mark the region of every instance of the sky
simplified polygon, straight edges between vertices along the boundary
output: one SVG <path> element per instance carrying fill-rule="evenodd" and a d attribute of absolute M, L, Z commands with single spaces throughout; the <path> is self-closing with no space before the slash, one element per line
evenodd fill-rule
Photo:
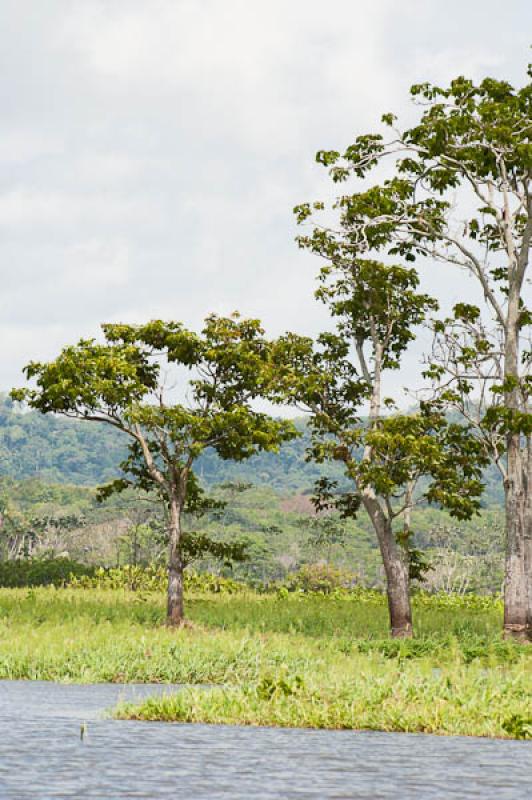
<path fill-rule="evenodd" d="M 446 0 L 409 0 L 405 2 L 341 0 L 111 0 L 2 0 L 0 7 L 0 391 L 22 383 L 23 364 L 53 357 L 63 345 L 98 334 L 99 324 L 106 321 L 142 322 L 152 318 L 177 319 L 196 328 L 210 311 L 260 317 L 271 336 L 288 329 L 312 336 L 327 325 L 325 313 L 312 297 L 319 262 L 295 245 L 296 227 L 291 210 L 296 203 L 332 196 L 326 171 L 313 160 L 317 149 L 342 149 L 358 134 L 376 129 L 383 111 L 395 111 L 404 122 L 414 119 L 407 88 L 420 81 L 446 82 L 461 73 L 477 79 L 489 73 L 522 85 L 530 55 L 532 8 L 528 0 Z M 424 265 L 424 285 L 453 302 L 471 291 L 470 280 L 462 274 Z M 396 381 L 408 384 L 414 377 L 421 344 L 411 354 Z"/>

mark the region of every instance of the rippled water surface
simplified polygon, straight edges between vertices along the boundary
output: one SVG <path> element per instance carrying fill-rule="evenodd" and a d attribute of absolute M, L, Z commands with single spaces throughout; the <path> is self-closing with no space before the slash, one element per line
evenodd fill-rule
<path fill-rule="evenodd" d="M 103 712 L 121 699 L 141 698 L 150 693 L 169 691 L 161 687 L 101 685 L 90 686 L 62 685 L 38 682 L 0 682 L 0 799 L 51 798 L 184 798 L 194 800 L 206 798 L 283 798 L 391 798 L 402 800 L 413 798 L 477 798 L 500 800 L 507 798 L 532 798 L 532 744 L 520 742 L 394 734 L 262 729 L 195 725 L 191 726 L 119 721 L 103 718 Z M 85 722 L 87 733 L 81 742 L 80 727 Z"/>

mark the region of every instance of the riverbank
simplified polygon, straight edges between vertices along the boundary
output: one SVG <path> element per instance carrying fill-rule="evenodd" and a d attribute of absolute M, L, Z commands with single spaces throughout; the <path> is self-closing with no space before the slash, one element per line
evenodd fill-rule
<path fill-rule="evenodd" d="M 485 800 L 528 798 L 532 771 L 532 749 L 529 742 L 456 737 L 406 736 L 399 734 L 234 726 L 149 724 L 111 719 L 104 712 L 124 699 L 140 701 L 150 695 L 168 692 L 167 686 L 101 684 L 74 685 L 35 681 L 0 681 L 0 719 L 4 735 L 0 739 L 0 795 L 1 799 L 32 800 L 36 798 L 140 797 L 161 800 L 178 796 L 204 800 L 218 800 L 229 797 L 233 800 L 274 800 L 296 796 L 311 800 L 344 797 L 378 797 L 383 800 L 416 800 L 420 797 L 438 800 L 462 800 L 467 787 Z"/>
<path fill-rule="evenodd" d="M 115 712 L 116 718 L 155 721 L 331 729 L 367 730 L 506 738 L 532 738 L 532 720 L 530 703 L 525 700 L 531 696 L 530 667 L 523 664 L 510 669 L 450 666 L 436 669 L 428 663 L 381 664 L 372 659 L 356 657 L 350 664 L 349 675 L 339 668 L 326 675 L 291 673 L 284 669 L 243 687 L 187 688 L 169 696 L 149 698 L 139 705 L 124 705 Z"/>
<path fill-rule="evenodd" d="M 350 598 L 206 595 L 189 597 L 187 609 L 193 626 L 175 632 L 164 627 L 164 597 L 121 591 L 35 589 L 0 591 L 0 678 L 89 683 L 166 683 L 211 684 L 211 688 L 190 687 L 171 697 L 150 699 L 137 707 L 121 707 L 118 716 L 139 719 L 326 728 L 366 728 L 390 731 L 415 731 L 482 736 L 523 737 L 532 734 L 532 648 L 501 641 L 499 633 L 501 611 L 498 603 L 480 599 L 458 608 L 459 601 L 421 598 L 414 605 L 418 637 L 409 643 L 386 639 L 386 607 L 383 599 L 370 595 Z"/>

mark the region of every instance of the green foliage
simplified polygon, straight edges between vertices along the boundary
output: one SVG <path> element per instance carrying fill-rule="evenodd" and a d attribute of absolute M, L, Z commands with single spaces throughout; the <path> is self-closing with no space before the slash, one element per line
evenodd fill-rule
<path fill-rule="evenodd" d="M 407 554 L 410 581 L 414 581 L 423 582 L 427 575 L 433 568 L 425 553 L 418 548 L 412 546 L 411 541 L 412 535 L 409 530 L 406 540 L 401 541 L 400 534 L 396 534 L 396 538 L 401 545 L 406 548 Z"/>
<path fill-rule="evenodd" d="M 90 581 L 95 573 L 95 568 L 71 560 L 67 558 L 57 558 L 53 559 L 43 558 L 21 559 L 9 561 L 0 561 L 0 587 L 16 588 L 21 587 L 52 586 L 63 586 L 69 583 L 72 579 L 80 581 Z"/>
<path fill-rule="evenodd" d="M 416 200 L 415 187 L 405 177 L 396 177 L 384 184 L 350 196 L 342 195 L 335 205 L 339 218 L 337 227 L 316 225 L 310 234 L 298 237 L 299 246 L 321 256 L 327 264 L 320 270 L 317 297 L 327 305 L 336 325 L 335 332 L 322 334 L 314 344 L 309 338 L 288 334 L 274 348 L 274 396 L 310 410 L 313 439 L 307 455 L 316 462 L 340 461 L 354 488 L 339 500 L 344 515 L 354 515 L 370 491 L 380 499 L 382 515 L 391 519 L 412 501 L 407 498 L 422 479 L 421 497 L 446 508 L 459 519 L 467 519 L 479 510 L 482 472 L 488 461 L 480 439 L 466 426 L 449 421 L 438 404 L 422 403 L 418 413 L 383 417 L 383 407 L 393 406 L 393 399 L 381 397 L 382 372 L 400 367 L 400 359 L 415 336 L 415 330 L 437 306 L 435 299 L 418 291 L 419 281 L 417 270 L 378 262 L 370 255 L 389 244 L 389 253 L 414 258 L 403 237 L 395 248 L 395 235 L 404 223 L 402 215 L 396 224 L 394 214 Z M 359 137 L 343 156 L 344 166 L 338 168 L 339 152 L 319 153 L 317 161 L 331 167 L 332 180 L 345 180 L 352 170 L 359 178 L 378 163 L 387 148 L 380 136 Z M 335 505 L 335 483 L 323 477 L 318 484 L 317 508 Z M 313 215 L 309 204 L 295 210 L 301 223 Z M 430 197 L 426 208 L 436 216 L 442 208 Z M 369 403 L 369 423 L 361 418 L 361 407 Z"/>
<path fill-rule="evenodd" d="M 246 561 L 248 558 L 248 541 L 242 539 L 236 541 L 226 542 L 214 539 L 209 536 L 205 533 L 192 531 L 187 531 L 182 534 L 182 544 L 185 564 L 191 563 L 208 556 L 222 562 L 225 567 L 231 568 L 233 563 Z"/>
<path fill-rule="evenodd" d="M 506 447 L 517 449 L 530 438 L 529 378 L 530 352 L 519 347 L 518 333 L 530 322 L 530 312 L 521 296 L 528 262 L 532 230 L 530 198 L 531 181 L 532 83 L 517 90 L 505 82 L 487 79 L 478 84 L 459 76 L 447 89 L 423 83 L 411 89 L 421 106 L 419 123 L 402 131 L 394 114 L 384 114 L 381 121 L 393 131 L 389 140 L 375 132 L 360 136 L 342 153 L 338 150 L 319 151 L 315 159 L 327 168 L 334 184 L 352 179 L 354 186 L 340 194 L 331 208 L 336 222 L 313 222 L 326 207 L 323 202 L 304 203 L 295 208 L 296 220 L 311 229 L 298 237 L 299 246 L 324 258 L 317 295 L 328 307 L 337 326 L 314 341 L 288 333 L 278 344 L 276 356 L 277 397 L 310 411 L 313 438 L 307 455 L 318 463 L 339 462 L 351 484 L 347 490 L 327 475 L 317 481 L 316 509 L 336 508 L 345 516 L 355 516 L 362 507 L 373 521 L 389 580 L 399 582 L 390 596 L 391 616 L 394 597 L 400 592 L 407 607 L 406 588 L 399 585 L 406 570 L 418 581 L 430 565 L 414 544 L 410 518 L 413 505 L 422 502 L 434 503 L 462 521 L 480 512 L 484 470 L 491 459 L 500 467 Z M 417 271 L 392 261 L 414 262 L 420 256 L 465 267 L 477 279 L 496 326 L 495 337 L 486 336 L 479 307 L 462 302 L 456 305 L 449 335 L 449 320 L 435 322 L 436 343 L 425 376 L 437 385 L 433 403 L 422 403 L 418 413 L 384 416 L 395 401 L 382 394 L 383 372 L 397 368 L 418 327 L 438 308 L 435 300 L 419 292 Z M 517 457 L 509 461 L 508 490 L 528 483 Z M 478 210 L 458 231 L 454 211 L 457 189 L 470 217 L 472 205 Z M 392 162 L 391 174 L 375 186 L 370 176 L 388 157 Z M 471 412 L 471 396 L 476 394 L 484 408 L 480 415 Z M 449 408 L 461 412 L 461 424 L 446 415 Z M 488 388 L 495 399 L 486 410 Z M 369 409 L 368 421 L 361 418 L 364 405 Z M 403 516 L 403 532 L 395 521 Z"/>
<path fill-rule="evenodd" d="M 530 201 L 532 152 L 532 68 L 529 64 L 527 82 L 519 89 L 505 81 L 487 78 L 477 83 L 460 75 L 444 88 L 426 83 L 413 86 L 410 93 L 420 108 L 418 122 L 411 128 L 401 128 L 394 114 L 384 114 L 381 121 L 391 130 L 389 137 L 374 133 L 359 136 L 343 151 L 318 152 L 317 161 L 328 168 L 333 182 L 353 182 L 334 204 L 340 223 L 334 227 L 318 225 L 299 239 L 300 245 L 326 258 L 332 267 L 348 272 L 356 262 L 372 264 L 377 254 L 413 262 L 421 255 L 435 262 L 462 266 L 476 279 L 484 307 L 459 302 L 448 319 L 434 321 L 435 340 L 426 374 L 443 404 L 459 411 L 475 428 L 488 456 L 500 464 L 511 436 L 530 437 L 532 426 L 530 410 L 530 346 L 526 331 L 532 317 L 524 293 L 529 262 L 532 221 Z M 299 222 L 309 222 L 325 208 L 323 203 L 307 203 L 295 210 Z M 375 169 L 389 167 L 384 180 L 377 184 L 370 182 Z M 333 290 L 333 309 L 338 307 L 339 283 Z M 456 211 L 457 201 L 464 211 Z"/>
<path fill-rule="evenodd" d="M 91 485 L 107 481 L 117 475 L 117 466 L 125 456 L 125 446 L 118 432 L 110 428 L 98 428 L 81 424 L 77 421 L 64 419 L 51 415 L 45 416 L 35 412 L 21 413 L 15 409 L 13 402 L 0 395 L 0 475 L 18 479 L 40 478 L 44 483 L 64 483 Z"/>
<path fill-rule="evenodd" d="M 166 590 L 167 576 L 167 570 L 163 566 L 155 565 L 144 567 L 132 565 L 127 565 L 122 567 L 112 568 L 99 568 L 91 570 L 89 574 L 71 574 L 67 583 L 70 588 L 81 589 L 122 590 L 137 591 L 142 594 L 154 592 L 161 593 Z M 232 594 L 249 590 L 247 586 L 232 579 L 207 573 L 197 573 L 188 569 L 184 574 L 185 590 L 192 593 L 227 593 Z"/>
<path fill-rule="evenodd" d="M 462 76 L 445 88 L 424 84 L 412 87 L 412 96 L 420 102 L 422 110 L 418 124 L 407 130 L 399 130 L 393 114 L 384 115 L 383 122 L 393 128 L 393 137 L 388 141 L 379 135 L 361 135 L 342 153 L 318 154 L 317 161 L 330 168 L 333 181 L 345 181 L 350 176 L 365 178 L 384 158 L 397 156 L 396 175 L 383 183 L 340 198 L 338 203 L 349 231 L 351 245 L 360 252 L 384 249 L 412 261 L 419 254 L 431 254 L 434 243 L 446 236 L 450 202 L 444 195 L 462 184 L 469 186 L 476 181 L 480 196 L 479 213 L 467 223 L 464 239 L 479 242 L 493 251 L 500 251 L 503 247 L 487 192 L 485 202 L 481 195 L 490 182 L 498 189 L 501 183 L 501 163 L 515 187 L 528 180 L 532 155 L 530 143 L 532 91 L 529 84 L 517 90 L 505 82 L 487 78 L 477 85 Z M 523 217 L 517 214 L 513 223 L 518 234 L 523 227 Z M 420 182 L 424 191 L 416 191 Z M 502 273 L 497 279 L 507 280 Z"/>
<path fill-rule="evenodd" d="M 406 180 L 394 179 L 379 193 L 378 186 L 354 197 L 341 196 L 334 205 L 339 220 L 335 226 L 316 225 L 310 234 L 298 237 L 299 246 L 326 260 L 319 274 L 318 298 L 326 304 L 335 323 L 335 331 L 321 334 L 316 341 L 289 333 L 275 344 L 272 355 L 273 370 L 271 394 L 274 400 L 308 409 L 312 436 L 307 458 L 318 463 L 340 462 L 348 487 L 323 474 L 316 483 L 315 505 L 318 512 L 335 508 L 345 518 L 355 518 L 361 508 L 367 513 L 374 528 L 389 581 L 398 581 L 389 591 L 391 620 L 397 613 L 394 598 L 403 595 L 403 605 L 408 606 L 407 587 L 400 583 L 404 574 L 420 581 L 430 566 L 419 549 L 411 544 L 410 519 L 412 507 L 422 501 L 438 505 L 464 521 L 479 512 L 482 489 L 482 471 L 488 461 L 481 441 L 467 425 L 449 421 L 439 403 L 422 402 L 417 413 L 385 415 L 396 403 L 383 395 L 382 382 L 385 371 L 399 369 L 402 357 L 415 336 L 416 329 L 438 305 L 433 298 L 420 292 L 417 270 L 380 262 L 371 256 L 389 241 L 393 234 L 394 192 L 407 204 L 415 193 Z M 367 164 L 353 168 L 358 177 L 378 161 L 385 147 L 379 136 L 359 139 L 357 145 L 364 150 Z M 338 166 L 339 153 L 318 153 L 318 161 L 330 166 L 333 180 L 344 180 L 350 171 Z M 298 223 L 306 222 L 313 214 L 310 204 L 296 208 Z M 374 231 L 372 202 L 378 203 L 381 222 Z M 393 253 L 412 258 L 412 254 L 399 248 Z M 403 531 L 397 530 L 396 520 L 403 517 Z M 356 148 L 345 159 L 354 157 Z M 368 408 L 368 419 L 362 414 Z"/>
<path fill-rule="evenodd" d="M 147 720 L 387 730 L 515 738 L 528 733 L 531 680 L 529 647 L 501 641 L 496 634 L 502 609 L 463 609 L 460 629 L 452 629 L 456 616 L 435 602 L 420 609 L 420 637 L 411 641 L 391 641 L 384 638 L 386 628 L 384 600 L 368 602 L 349 596 L 335 599 L 321 595 L 291 596 L 281 603 L 276 597 L 247 594 L 201 598 L 192 608 L 195 628 L 169 636 L 163 628 L 149 631 L 136 620 L 129 628 L 128 657 L 124 658 L 120 616 L 108 600 L 100 599 L 115 631 L 112 641 L 98 642 L 102 657 L 94 664 L 95 646 L 79 655 L 75 647 L 69 652 L 70 668 L 85 665 L 85 680 L 94 679 L 95 670 L 119 680 L 159 679 L 208 684 L 148 700 L 140 706 L 120 707 L 117 716 Z M 62 666 L 59 655 L 44 660 L 42 637 L 50 622 L 44 620 L 40 643 L 33 649 L 31 662 L 24 662 L 18 638 L 10 669 L 60 671 Z M 80 616 L 84 639 L 94 641 L 96 634 L 87 617 Z M 15 618 L 18 631 L 25 622 L 19 610 Z M 150 611 L 145 603 L 133 613 Z M 42 613 L 40 604 L 33 613 Z"/>
<path fill-rule="evenodd" d="M 270 346 L 257 320 L 241 320 L 236 314 L 229 318 L 208 316 L 200 335 L 185 329 L 181 323 L 155 320 L 143 325 L 103 325 L 104 344 L 82 339 L 76 346 L 65 347 L 54 361 L 47 363 L 30 362 L 25 369 L 26 377 L 34 382 L 34 387 L 12 390 L 11 397 L 44 414 L 52 412 L 110 426 L 124 434 L 129 444 L 127 457 L 120 465 L 123 474 L 101 492 L 103 499 L 130 486 L 159 496 L 167 511 L 169 588 L 172 574 L 181 574 L 185 565 L 181 515 L 188 510 L 197 516 L 211 507 L 193 473 L 194 461 L 208 448 L 213 448 L 222 459 L 243 460 L 260 451 L 276 451 L 283 440 L 294 438 L 298 434 L 291 422 L 275 419 L 254 409 L 253 400 L 262 395 L 268 379 Z M 243 545 L 211 541 L 204 533 L 196 537 L 188 530 L 188 548 L 193 558 L 210 551 L 219 557 L 243 558 Z M 183 404 L 168 396 L 166 371 L 170 367 L 177 368 L 176 378 L 182 378 L 184 369 L 192 374 L 182 388 Z M 183 617 L 182 595 L 180 590 L 168 595 L 168 617 L 174 625 Z"/>
<path fill-rule="evenodd" d="M 288 697 L 299 694 L 304 688 L 304 681 L 300 675 L 289 676 L 281 675 L 276 676 L 264 675 L 252 690 L 258 699 L 263 700 L 271 701 L 280 696 Z"/>
<path fill-rule="evenodd" d="M 427 501 L 437 503 L 459 518 L 467 519 L 478 510 L 482 491 L 482 468 L 488 464 L 481 443 L 467 427 L 450 421 L 436 404 L 422 403 L 418 413 L 398 414 L 374 420 L 370 425 L 361 417 L 360 407 L 373 393 L 373 379 L 360 378 L 351 357 L 348 337 L 353 334 L 349 320 L 341 322 L 341 336 L 321 335 L 316 348 L 310 340 L 290 334 L 279 341 L 275 355 L 277 396 L 286 401 L 305 405 L 312 413 L 310 424 L 313 436 L 307 455 L 318 463 L 334 461 L 344 464 L 344 475 L 354 483 L 355 489 L 335 499 L 338 482 L 322 477 L 317 483 L 317 508 L 337 505 L 346 517 L 358 511 L 361 492 L 370 487 L 376 494 L 393 502 L 403 495 L 407 486 L 423 478 L 427 479 L 422 492 Z M 363 447 L 368 455 L 361 458 Z"/>
<path fill-rule="evenodd" d="M 260 450 L 276 450 L 281 440 L 295 437 L 295 431 L 289 422 L 275 420 L 251 408 L 250 401 L 261 392 L 268 347 L 257 321 L 212 316 L 207 319 L 201 336 L 185 330 L 181 324 L 155 321 L 143 326 L 106 325 L 103 329 L 107 341 L 102 346 L 91 340 L 81 340 L 77 346 L 65 348 L 56 360 L 48 364 L 30 363 L 25 370 L 28 378 L 34 379 L 37 388 L 14 390 L 11 398 L 24 401 L 31 407 L 45 413 L 52 411 L 82 419 L 106 423 L 126 433 L 131 439 L 129 456 L 122 464 L 123 469 L 140 488 L 155 487 L 165 494 L 164 485 L 170 481 L 173 469 L 184 470 L 208 447 L 213 447 L 222 458 L 243 459 Z M 162 363 L 161 354 L 169 363 L 195 370 L 195 376 L 190 382 L 191 403 L 189 407 L 176 403 L 166 405 L 160 395 L 157 403 L 151 397 L 157 388 Z"/>
<path fill-rule="evenodd" d="M 150 698 L 139 705 L 120 706 L 115 713 L 116 718 L 139 720 L 353 730 L 370 730 L 509 738 L 520 737 L 520 729 L 502 725 L 499 718 L 509 712 L 511 721 L 520 714 L 514 710 L 522 708 L 522 693 L 529 691 L 529 681 L 522 671 L 517 670 L 513 680 L 494 671 L 486 674 L 472 668 L 466 671 L 443 670 L 432 672 L 427 667 L 414 663 L 404 664 L 400 670 L 383 670 L 360 659 L 356 663 L 359 673 L 342 679 L 335 670 L 335 680 L 320 680 L 310 673 L 295 674 L 291 684 L 282 676 L 269 679 L 274 686 L 287 686 L 288 690 L 278 689 L 272 693 L 253 691 L 252 687 L 213 687 L 208 690 L 192 687 L 174 694 Z M 295 684 L 296 677 L 301 678 L 301 688 Z"/>
<path fill-rule="evenodd" d="M 309 564 L 301 567 L 297 572 L 291 573 L 285 578 L 284 585 L 290 591 L 301 591 L 305 593 L 317 593 L 329 594 L 334 591 L 340 589 L 352 589 L 357 583 L 358 576 L 348 572 L 348 571 L 321 564 Z"/>
<path fill-rule="evenodd" d="M 195 570 L 217 573 L 256 585 L 277 583 L 304 565 L 320 562 L 358 575 L 361 585 L 382 587 L 383 578 L 373 533 L 366 517 L 342 519 L 335 512 L 313 516 L 309 494 L 279 493 L 266 486 L 248 486 L 241 492 L 231 486 L 213 486 L 210 492 L 220 507 L 210 509 L 201 518 L 185 515 L 185 530 L 195 531 L 215 542 L 245 547 L 247 560 L 231 560 L 231 567 L 224 566 L 225 558 L 217 559 L 207 550 L 193 559 Z M 55 554 L 68 553 L 72 559 L 93 565 L 146 564 L 159 559 L 167 543 L 164 515 L 149 496 L 144 497 L 131 489 L 97 504 L 94 490 L 81 487 L 47 485 L 35 480 L 19 482 L 4 478 L 0 493 L 3 524 L 0 530 L 0 547 L 5 548 L 12 537 L 31 537 L 39 557 L 52 549 L 46 545 L 48 531 L 37 532 L 34 522 L 41 528 L 43 521 L 77 519 L 81 527 L 71 530 L 52 527 Z M 448 514 L 427 505 L 413 510 L 409 550 L 419 550 L 435 570 L 426 574 L 432 591 L 444 588 L 485 593 L 498 592 L 502 583 L 504 551 L 504 524 L 502 508 L 483 509 L 480 517 L 470 521 L 453 521 Z M 456 577 L 442 579 L 440 563 L 451 564 Z"/>
<path fill-rule="evenodd" d="M 162 592 L 166 589 L 167 571 L 163 566 L 155 566 L 143 567 L 135 565 L 127 565 L 122 567 L 110 568 L 99 567 L 93 570 L 91 575 L 78 576 L 72 575 L 67 583 L 70 588 L 83 589 L 128 590 L 144 593 L 149 592 Z"/>
<path fill-rule="evenodd" d="M 360 258 L 352 250 L 348 238 L 332 242 L 322 240 L 330 235 L 321 231 L 314 232 L 320 239 L 319 246 L 306 238 L 300 239 L 300 245 L 318 253 L 328 261 L 318 275 L 321 285 L 316 294 L 328 307 L 336 323 L 336 333 L 324 333 L 319 336 L 316 347 L 310 338 L 289 334 L 281 338 L 274 348 L 273 363 L 275 371 L 273 391 L 285 400 L 304 405 L 314 411 L 313 426 L 319 430 L 334 433 L 337 429 L 360 424 L 360 406 L 371 397 L 374 386 L 369 367 L 376 354 L 373 350 L 378 347 L 379 370 L 399 368 L 399 359 L 414 336 L 414 327 L 423 320 L 428 310 L 434 308 L 435 300 L 417 291 L 419 280 L 415 271 Z M 361 441 L 354 438 L 349 444 L 356 447 Z M 356 346 L 355 360 L 351 349 L 353 341 Z M 363 362 L 357 369 L 354 363 L 356 359 Z"/>
<path fill-rule="evenodd" d="M 62 507 L 68 505 L 68 492 L 80 498 L 91 494 L 78 493 L 74 486 L 61 489 L 60 484 L 71 484 L 89 486 L 111 482 L 114 478 L 118 479 L 119 463 L 126 458 L 126 447 L 121 433 L 105 426 L 92 426 L 53 415 L 43 415 L 30 411 L 22 414 L 14 410 L 12 401 L 0 398 L 0 477 L 25 481 L 24 486 L 29 502 L 33 503 L 34 486 L 40 486 L 39 491 L 45 493 L 53 492 Z M 305 454 L 309 447 L 311 433 L 304 419 L 297 418 L 292 421 L 300 434 L 297 438 L 282 443 L 278 452 L 260 452 L 244 462 L 223 461 L 212 449 L 206 450 L 196 461 L 196 472 L 203 486 L 208 489 L 226 482 L 259 484 L 283 491 L 308 491 L 322 474 L 339 481 L 347 489 L 341 464 L 333 462 L 321 465 L 306 460 Z M 501 501 L 502 489 L 496 470 L 491 469 L 482 475 L 486 486 L 484 496 L 488 505 Z"/>
<path fill-rule="evenodd" d="M 421 476 L 431 479 L 423 493 L 428 502 L 439 504 L 459 519 L 469 519 L 478 509 L 483 486 L 481 482 L 482 468 L 488 461 L 483 451 L 482 445 L 472 431 L 463 425 L 450 422 L 437 406 L 421 403 L 420 413 L 408 415 L 395 415 L 383 419 L 366 434 L 366 442 L 372 449 L 372 461 L 362 462 L 356 471 L 360 486 L 373 486 L 380 495 L 391 497 L 396 493 L 398 488 Z"/>
<path fill-rule="evenodd" d="M 514 714 L 502 723 L 502 728 L 511 738 L 518 739 L 532 739 L 532 716 L 525 717 L 518 714 Z"/>

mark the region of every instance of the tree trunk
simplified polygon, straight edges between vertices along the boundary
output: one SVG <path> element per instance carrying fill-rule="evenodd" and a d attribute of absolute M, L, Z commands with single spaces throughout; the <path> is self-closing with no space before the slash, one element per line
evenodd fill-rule
<path fill-rule="evenodd" d="M 170 505 L 169 536 L 168 579 L 167 602 L 167 625 L 175 627 L 183 625 L 184 621 L 184 589 L 183 562 L 181 548 L 181 505 L 177 500 L 172 499 Z"/>
<path fill-rule="evenodd" d="M 504 596 L 504 638 L 527 639 L 528 615 L 528 592 L 526 568 L 526 545 L 525 526 L 526 522 L 525 493 L 522 484 L 522 474 L 519 468 L 519 442 L 514 442 L 508 449 L 508 476 L 505 488 L 506 542 L 506 554 Z"/>
<path fill-rule="evenodd" d="M 510 432 L 507 437 L 507 474 L 505 482 L 506 552 L 504 597 L 504 637 L 527 640 L 532 633 L 530 610 L 529 588 L 531 579 L 529 558 L 530 518 L 530 500 L 528 496 L 528 461 L 520 432 Z M 521 405 L 518 385 L 519 371 L 519 292 L 515 282 L 510 287 L 505 335 L 504 376 L 509 385 L 505 395 L 505 405 L 508 410 L 521 411 Z"/>
<path fill-rule="evenodd" d="M 410 598 L 410 584 L 408 562 L 403 551 L 397 542 L 390 522 L 381 509 L 377 498 L 366 496 L 363 501 L 375 529 L 378 540 L 386 577 L 388 603 L 391 634 L 392 638 L 411 638 L 413 634 L 412 617 Z"/>
<path fill-rule="evenodd" d="M 410 602 L 408 566 L 397 545 L 394 541 L 392 551 L 385 557 L 383 551 L 383 559 L 387 581 L 387 595 L 390 619 L 391 635 L 395 638 L 410 638 L 413 634 L 411 606 Z"/>
<path fill-rule="evenodd" d="M 527 593 L 527 614 L 526 618 L 527 632 L 527 639 L 532 642 L 532 436 L 527 437 L 527 447 L 525 452 L 526 464 L 524 472 L 524 534 L 523 532 L 524 546 L 525 578 Z"/>

